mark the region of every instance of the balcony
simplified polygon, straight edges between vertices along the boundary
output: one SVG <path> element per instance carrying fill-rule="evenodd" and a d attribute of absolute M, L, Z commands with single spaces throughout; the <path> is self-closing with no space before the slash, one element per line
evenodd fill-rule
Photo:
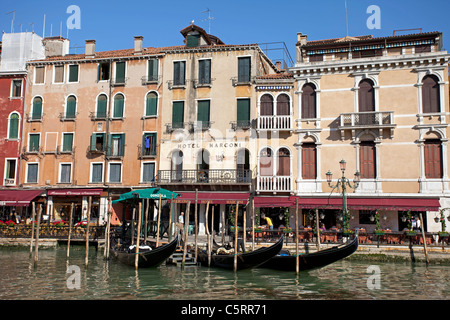
<path fill-rule="evenodd" d="M 290 115 L 271 115 L 269 116 L 259 116 L 257 119 L 257 130 L 261 130 L 282 131 L 292 131 L 292 116 Z"/>
<path fill-rule="evenodd" d="M 252 172 L 251 170 L 237 170 L 233 169 L 229 170 L 225 169 L 207 169 L 203 170 L 181 170 L 177 171 L 173 170 L 158 170 L 157 184 L 251 184 Z"/>
<path fill-rule="evenodd" d="M 280 192 L 292 192 L 292 176 L 257 176 L 257 192 L 271 192 L 275 193 Z"/>
<path fill-rule="evenodd" d="M 341 139 L 344 140 L 346 131 L 351 131 L 352 137 L 354 139 L 357 130 L 374 129 L 378 129 L 381 137 L 384 129 L 388 129 L 392 139 L 394 129 L 397 125 L 393 123 L 394 111 L 376 111 L 374 112 L 368 112 L 346 113 L 340 114 L 339 120 L 339 124 L 338 128 L 341 133 Z"/>
<path fill-rule="evenodd" d="M 155 145 L 150 145 L 150 147 L 142 146 L 143 145 L 138 145 L 138 154 L 140 159 L 156 158 L 157 156 L 157 146 Z"/>

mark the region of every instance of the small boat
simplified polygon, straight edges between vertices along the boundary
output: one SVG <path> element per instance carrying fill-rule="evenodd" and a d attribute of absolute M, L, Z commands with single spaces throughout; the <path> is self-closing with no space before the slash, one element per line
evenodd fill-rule
<path fill-rule="evenodd" d="M 358 234 L 356 231 L 354 239 L 345 244 L 312 253 L 299 255 L 299 271 L 309 270 L 319 268 L 330 264 L 347 257 L 354 253 L 358 247 Z M 296 256 L 282 254 L 275 256 L 260 266 L 260 268 L 267 268 L 285 271 L 296 271 Z"/>
<path fill-rule="evenodd" d="M 148 246 L 140 246 L 139 250 L 138 267 L 141 268 L 157 267 L 169 258 L 177 248 L 178 240 L 178 236 L 169 243 L 160 246 L 155 248 Z M 120 249 L 113 249 L 114 254 L 120 262 L 130 266 L 135 266 L 135 260 L 136 252 L 135 247 L 123 247 Z"/>
<path fill-rule="evenodd" d="M 269 247 L 260 248 L 254 251 L 242 253 L 237 254 L 237 270 L 246 269 L 256 267 L 262 264 L 266 261 L 278 254 L 282 248 L 283 244 L 283 237 L 281 237 L 276 243 Z M 234 253 L 228 254 L 222 254 L 216 253 L 220 250 L 214 250 L 211 254 L 210 266 L 234 270 Z M 204 266 L 208 266 L 208 254 L 206 250 L 198 250 L 197 261 Z"/>

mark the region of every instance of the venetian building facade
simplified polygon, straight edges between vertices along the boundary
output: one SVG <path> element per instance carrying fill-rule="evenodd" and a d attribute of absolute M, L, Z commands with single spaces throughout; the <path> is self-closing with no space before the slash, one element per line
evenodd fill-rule
<path fill-rule="evenodd" d="M 313 41 L 308 40 L 306 35 L 298 34 L 296 66 L 289 69 L 295 79 L 297 117 L 296 122 L 297 172 L 295 194 L 304 213 L 319 208 L 327 228 L 340 223 L 338 207 L 342 207 L 342 195 L 328 186 L 326 174 L 329 169 L 333 174 L 333 184 L 341 175 L 339 161 L 344 158 L 347 163 L 345 175 L 352 180 L 356 170 L 360 173 L 361 182 L 355 190 L 349 189 L 348 204 L 351 215 L 350 227 L 363 227 L 370 231 L 374 230 L 373 215 L 378 211 L 382 227 L 400 231 L 406 227 L 405 216 L 409 210 L 413 215 L 423 212 L 425 231 L 440 231 L 440 225 L 433 220 L 440 208 L 450 207 L 448 169 L 450 163 L 448 158 L 449 110 L 448 62 L 449 56 L 442 48 L 442 34 L 438 32 L 424 33 L 378 38 L 365 36 Z M 304 223 L 309 223 L 305 214 Z"/>

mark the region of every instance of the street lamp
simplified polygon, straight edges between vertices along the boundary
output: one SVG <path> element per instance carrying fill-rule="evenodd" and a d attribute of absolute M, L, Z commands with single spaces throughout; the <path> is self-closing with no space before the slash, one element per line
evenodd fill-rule
<path fill-rule="evenodd" d="M 336 184 L 332 186 L 332 177 L 333 175 L 330 170 L 326 174 L 327 181 L 329 186 L 334 189 L 335 188 L 341 186 L 342 190 L 343 204 L 343 231 L 348 230 L 348 223 L 349 223 L 347 207 L 346 198 L 346 191 L 347 187 L 355 189 L 359 186 L 360 180 L 360 174 L 357 170 L 354 176 L 353 185 L 352 185 L 349 179 L 345 177 L 346 162 L 343 158 L 339 163 L 340 165 L 340 169 L 342 173 L 342 177 L 338 179 Z"/>

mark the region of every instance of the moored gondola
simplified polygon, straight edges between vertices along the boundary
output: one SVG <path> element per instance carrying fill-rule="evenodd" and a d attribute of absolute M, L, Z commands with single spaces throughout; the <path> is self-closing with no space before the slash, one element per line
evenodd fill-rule
<path fill-rule="evenodd" d="M 299 271 L 309 270 L 319 268 L 330 264 L 345 258 L 354 253 L 358 247 L 358 233 L 355 231 L 355 237 L 350 241 L 344 245 L 334 247 L 312 253 L 299 255 Z M 276 255 L 258 267 L 286 271 L 296 271 L 296 255 Z"/>
<path fill-rule="evenodd" d="M 276 243 L 269 247 L 260 248 L 254 251 L 242 253 L 237 253 L 237 270 L 246 269 L 256 267 L 278 254 L 282 248 L 283 244 L 283 237 L 281 237 Z M 219 254 L 217 249 L 211 255 L 210 266 L 234 270 L 234 253 L 228 254 Z M 208 255 L 207 251 L 199 250 L 198 255 L 198 262 L 203 266 L 208 266 Z"/>
<path fill-rule="evenodd" d="M 178 235 L 175 239 L 168 243 L 155 248 L 148 246 L 144 246 L 139 249 L 138 267 L 143 268 L 156 267 L 160 265 L 164 262 L 173 254 L 177 247 L 178 241 Z M 135 266 L 135 259 L 136 253 L 135 248 L 130 249 L 130 247 L 123 247 L 118 249 L 113 247 L 113 252 L 115 257 L 122 263 L 131 266 Z"/>

